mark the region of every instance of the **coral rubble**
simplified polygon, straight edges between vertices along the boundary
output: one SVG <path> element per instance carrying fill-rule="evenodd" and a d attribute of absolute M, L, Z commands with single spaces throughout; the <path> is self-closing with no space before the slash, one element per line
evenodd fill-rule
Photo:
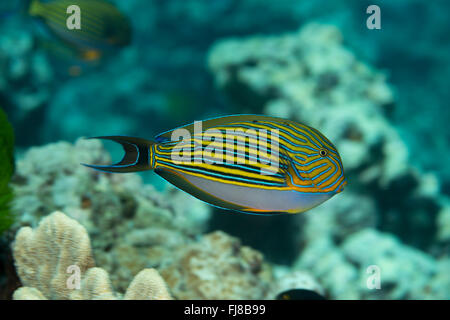
<path fill-rule="evenodd" d="M 96 172 L 84 167 L 80 163 L 105 163 L 110 162 L 100 142 L 81 140 L 74 145 L 62 142 L 32 149 L 18 162 L 13 187 L 17 195 L 13 206 L 18 219 L 15 228 L 28 225 L 36 227 L 41 219 L 48 219 L 46 212 L 60 210 L 83 225 L 88 231 L 96 262 L 105 269 L 86 272 L 86 279 L 93 273 L 103 288 L 109 282 L 104 279 L 111 278 L 111 286 L 122 293 L 129 287 L 140 287 L 133 279 L 144 279 L 150 277 L 149 273 L 138 274 L 143 268 L 157 268 L 176 298 L 235 299 L 265 297 L 271 278 L 270 268 L 260 253 L 240 244 L 238 240 L 220 232 L 199 236 L 206 228 L 210 207 L 178 191 L 172 190 L 161 193 L 149 185 L 144 185 L 136 174 L 114 175 Z M 25 227 L 18 235 L 31 232 L 30 227 Z M 50 161 L 42 161 L 49 154 L 53 155 Z M 131 294 L 125 294 L 125 298 L 139 297 Z M 42 292 L 45 297 L 52 298 L 47 292 Z M 103 296 L 100 291 L 95 296 Z M 159 295 L 158 291 L 150 294 Z"/>
<path fill-rule="evenodd" d="M 178 248 L 166 263 L 162 265 L 161 274 L 166 280 L 175 297 L 182 299 L 261 299 L 266 296 L 269 284 L 272 280 L 269 265 L 263 261 L 263 257 L 260 253 L 248 247 L 241 245 L 238 239 L 229 236 L 221 231 L 217 231 L 203 236 L 201 240 L 184 247 Z"/>
<path fill-rule="evenodd" d="M 144 268 L 158 266 L 164 256 L 170 253 L 175 247 L 191 241 L 199 233 L 206 228 L 210 208 L 206 204 L 195 200 L 180 191 L 173 189 L 159 192 L 150 185 L 144 185 L 137 174 L 115 175 L 96 172 L 79 164 L 82 163 L 109 163 L 109 156 L 98 141 L 80 140 L 74 145 L 64 142 L 31 149 L 17 163 L 17 168 L 12 185 L 17 196 L 13 204 L 13 211 L 17 218 L 13 229 L 18 229 L 21 225 L 34 227 L 50 212 L 59 210 L 80 223 L 88 230 L 97 262 L 111 274 L 111 281 L 117 290 L 125 290 L 135 274 Z"/>
<path fill-rule="evenodd" d="M 393 232 L 406 242 L 425 250 L 431 245 L 436 228 L 437 213 L 443 205 L 435 175 L 422 172 L 410 163 L 408 149 L 394 125 L 390 123 L 386 116 L 395 106 L 395 96 L 383 73 L 358 60 L 356 56 L 343 45 L 343 36 L 336 27 L 312 23 L 306 25 L 296 32 L 273 36 L 254 36 L 240 39 L 234 38 L 220 41 L 210 50 L 209 65 L 218 86 L 241 111 L 259 112 L 296 120 L 317 128 L 332 140 L 340 152 L 349 182 L 348 189 L 362 195 L 370 195 L 374 200 L 378 215 L 378 227 L 384 231 Z"/>
<path fill-rule="evenodd" d="M 423 172 L 412 164 L 407 145 L 387 116 L 395 109 L 395 93 L 386 80 L 385 74 L 362 62 L 343 43 L 343 36 L 336 27 L 311 23 L 292 33 L 224 39 L 217 42 L 210 50 L 209 65 L 218 87 L 241 112 L 264 113 L 303 122 L 317 128 L 332 140 L 340 152 L 349 184 L 344 192 L 305 215 L 300 224 L 299 233 L 292 241 L 299 242 L 298 257 L 292 269 L 309 270 L 324 288 L 329 297 L 336 299 L 380 298 L 399 299 L 418 299 L 425 297 L 448 298 L 448 293 L 443 295 L 443 288 L 448 287 L 448 281 L 439 282 L 432 280 L 446 278 L 438 270 L 448 263 L 448 200 L 439 190 L 438 177 L 432 173 Z M 369 264 L 378 264 L 385 273 L 386 286 L 380 291 L 369 292 L 361 282 L 368 275 L 364 273 Z M 349 252 L 358 241 L 363 241 L 365 250 L 360 247 L 360 254 L 366 253 L 367 259 L 359 260 Z M 401 240 L 394 240 L 386 232 L 390 232 Z M 409 278 L 417 278 L 417 281 L 405 281 Z M 378 242 L 384 247 L 377 250 Z"/>
<path fill-rule="evenodd" d="M 110 162 L 100 142 L 80 140 L 76 144 L 58 143 L 30 150 L 17 164 L 17 171 L 12 184 L 17 196 L 14 201 L 14 211 L 17 218 L 15 228 L 20 228 L 13 248 L 18 272 L 24 286 L 14 293 L 15 299 L 102 299 L 162 297 L 164 292 L 145 287 L 141 283 L 166 283 L 174 299 L 273 299 L 280 291 L 296 288 L 313 290 L 331 299 L 386 298 L 448 298 L 448 276 L 446 272 L 449 258 L 444 255 L 438 259 L 406 245 L 386 234 L 375 230 L 377 223 L 377 212 L 372 198 L 352 192 L 345 192 L 302 217 L 298 232 L 291 237 L 298 247 L 298 256 L 292 266 L 276 266 L 267 261 L 260 252 L 241 244 L 240 240 L 219 231 L 205 234 L 210 210 L 202 202 L 171 190 L 161 192 L 148 185 L 144 185 L 136 174 L 114 175 L 91 171 L 79 165 L 80 162 L 105 163 Z M 80 290 L 70 291 L 60 285 L 61 276 L 56 275 L 67 268 L 67 263 L 56 262 L 62 256 L 78 262 L 83 272 Z M 365 288 L 366 268 L 373 264 L 379 265 L 382 271 L 382 287 L 380 291 L 372 291 Z M 441 222 L 441 243 L 446 244 L 447 211 L 444 206 L 439 215 Z M 42 249 L 39 244 L 49 236 L 61 242 L 62 246 L 54 242 Z M 66 210 L 68 216 L 58 213 L 47 216 L 53 210 Z M 96 262 L 101 268 L 94 267 L 93 256 Z M 395 275 L 405 271 L 404 277 Z M 24 254 L 31 251 L 38 254 Z M 61 227 L 68 228 L 63 233 Z"/>
<path fill-rule="evenodd" d="M 448 66 L 447 16 L 442 1 L 426 5 L 420 0 L 385 3 L 384 8 L 395 18 L 401 18 L 407 5 L 411 19 L 385 19 L 382 25 L 399 33 L 372 32 L 360 27 L 361 9 L 359 0 L 351 0 L 352 7 L 333 1 L 304 2 L 293 0 L 266 1 L 256 0 L 207 1 L 201 0 L 113 1 L 132 18 L 134 45 L 93 65 L 62 56 L 61 45 L 33 24 L 33 18 L 21 14 L 8 15 L 26 1 L 13 0 L 0 3 L 0 107 L 5 109 L 16 130 L 22 154 L 10 183 L 12 168 L 9 134 L 0 118 L 0 169 L 0 201 L 0 229 L 10 227 L 11 218 L 3 213 L 10 202 L 15 221 L 6 236 L 0 239 L 0 295 L 8 297 L 18 285 L 7 242 L 17 232 L 12 247 L 16 270 L 23 286 L 14 291 L 13 299 L 263 299 L 270 299 L 289 289 L 309 289 L 331 299 L 450 299 L 450 168 L 445 160 L 449 149 Z M 342 157 L 349 184 L 344 192 L 304 215 L 263 218 L 211 215 L 211 207 L 169 186 L 161 191 L 134 174 L 120 175 L 94 172 L 79 163 L 107 164 L 112 161 L 99 141 L 60 142 L 29 148 L 33 144 L 114 132 L 146 137 L 204 114 L 239 113 L 263 113 L 304 122 L 319 129 L 334 142 Z M 381 288 L 370 289 L 367 282 L 371 265 L 380 269 Z M 75 264 L 80 271 L 80 286 L 73 290 L 71 276 Z M 381 71 L 361 60 L 361 54 L 389 70 Z M 417 16 L 423 21 L 434 20 L 416 31 Z M 440 171 L 427 172 L 416 164 Z M 213 91 L 212 76 L 219 91 Z M 235 232 L 225 233 L 230 224 Z M 318 24 L 325 20 L 333 25 Z M 403 44 L 414 42 L 414 48 Z M 395 80 L 395 88 L 387 79 Z"/>

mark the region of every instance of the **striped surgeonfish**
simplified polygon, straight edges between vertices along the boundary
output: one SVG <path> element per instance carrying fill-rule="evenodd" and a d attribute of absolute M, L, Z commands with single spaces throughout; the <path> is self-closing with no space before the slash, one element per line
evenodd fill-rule
<path fill-rule="evenodd" d="M 233 115 L 193 123 L 158 135 L 154 141 L 122 136 L 106 136 L 93 138 L 111 140 L 121 144 L 125 152 L 123 159 L 117 164 L 105 166 L 95 165 L 85 165 L 92 168 L 109 172 L 129 172 L 152 170 L 174 185 L 197 198 L 217 207 L 255 214 L 294 213 L 303 212 L 320 204 L 343 190 L 346 183 L 343 167 L 339 153 L 330 141 L 316 129 L 290 120 L 258 115 Z"/>
<path fill-rule="evenodd" d="M 44 23 L 51 31 L 55 35 L 65 43 L 80 51 L 81 57 L 86 60 L 93 60 L 101 57 L 103 51 L 123 47 L 129 44 L 131 40 L 131 27 L 129 19 L 123 14 L 112 4 L 103 0 L 51 0 L 46 2 L 39 0 L 30 0 L 28 11 L 29 15 L 41 19 Z M 81 29 L 69 29 L 67 26 L 67 20 L 70 15 L 66 12 L 71 5 L 76 5 L 80 8 L 81 24 Z"/>

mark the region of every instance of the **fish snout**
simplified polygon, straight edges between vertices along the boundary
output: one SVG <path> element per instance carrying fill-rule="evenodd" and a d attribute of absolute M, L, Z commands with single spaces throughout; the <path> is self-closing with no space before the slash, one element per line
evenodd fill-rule
<path fill-rule="evenodd" d="M 340 193 L 340 192 L 344 191 L 344 188 L 347 184 L 347 180 L 344 180 L 343 182 L 336 191 L 336 193 Z"/>

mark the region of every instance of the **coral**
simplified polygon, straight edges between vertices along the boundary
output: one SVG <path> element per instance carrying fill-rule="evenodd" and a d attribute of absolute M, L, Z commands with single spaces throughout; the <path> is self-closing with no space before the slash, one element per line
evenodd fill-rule
<path fill-rule="evenodd" d="M 342 46 L 342 36 L 336 27 L 313 24 L 308 24 L 297 32 L 275 36 L 256 36 L 245 39 L 233 39 L 220 41 L 210 50 L 209 65 L 216 79 L 216 83 L 242 108 L 264 111 L 269 114 L 298 120 L 319 128 L 332 138 L 343 156 L 347 171 L 357 170 L 361 167 L 368 171 L 367 165 L 377 165 L 372 160 L 377 150 L 372 150 L 377 144 L 381 143 L 382 160 L 391 162 L 392 173 L 386 172 L 386 176 L 378 178 L 387 182 L 394 177 L 389 174 L 401 174 L 408 150 L 398 138 L 396 131 L 385 121 L 382 110 L 393 104 L 393 93 L 385 81 L 385 76 L 359 61 L 349 50 Z M 395 146 L 395 154 L 385 152 Z"/>
<path fill-rule="evenodd" d="M 14 292 L 13 297 L 14 300 L 48 300 L 39 290 L 35 288 L 25 287 L 21 287 Z"/>
<path fill-rule="evenodd" d="M 357 270 L 361 270 L 358 275 L 358 278 L 354 285 L 359 287 L 361 292 L 361 298 L 396 299 L 424 299 L 426 290 L 434 290 L 431 286 L 440 285 L 448 285 L 449 282 L 440 284 L 437 283 L 433 284 L 430 281 L 437 272 L 437 263 L 431 256 L 416 249 L 402 245 L 395 237 L 390 235 L 381 233 L 371 229 L 365 229 L 349 237 L 342 245 L 342 251 L 349 262 L 356 266 Z M 377 265 L 380 271 L 381 285 L 381 290 L 371 289 L 367 289 L 366 283 L 368 275 L 365 269 L 372 265 Z M 448 299 L 448 292 L 443 295 L 437 295 L 433 297 L 436 299 Z"/>
<path fill-rule="evenodd" d="M 239 112 L 264 113 L 303 122 L 318 129 L 331 139 L 340 152 L 349 184 L 345 192 L 355 192 L 358 196 L 370 194 L 374 201 L 371 205 L 377 216 L 377 225 L 381 230 L 396 233 L 403 241 L 423 249 L 429 249 L 434 238 L 437 214 L 442 205 L 436 176 L 422 172 L 411 164 L 408 147 L 396 128 L 386 117 L 396 108 L 394 91 L 387 82 L 385 74 L 358 60 L 354 53 L 344 46 L 342 33 L 334 26 L 311 23 L 305 25 L 298 32 L 267 36 L 253 36 L 239 39 L 233 38 L 218 41 L 210 50 L 209 65 L 218 86 L 236 106 Z"/>
<path fill-rule="evenodd" d="M 0 235 L 9 228 L 13 221 L 10 211 L 10 202 L 13 195 L 9 183 L 14 170 L 14 157 L 13 153 L 14 145 L 14 136 L 13 129 L 7 119 L 6 115 L 0 107 L 0 185 Z"/>
<path fill-rule="evenodd" d="M 42 147 L 30 149 L 17 163 L 17 168 L 12 185 L 17 196 L 12 208 L 17 218 L 13 229 L 22 226 L 34 226 L 49 212 L 59 210 L 80 223 L 88 230 L 97 262 L 110 273 L 113 286 L 118 290 L 125 291 L 133 276 L 144 268 L 159 266 L 164 256 L 169 255 L 174 248 L 192 241 L 193 236 L 205 229 L 210 213 L 210 207 L 184 193 L 173 188 L 160 192 L 150 185 L 144 185 L 140 177 L 136 174 L 116 175 L 97 172 L 80 165 L 80 163 L 90 163 L 105 164 L 110 162 L 108 154 L 99 141 L 87 140 L 80 140 L 74 145 L 64 142 L 52 144 Z"/>
<path fill-rule="evenodd" d="M 290 286 L 321 287 L 326 298 L 438 298 L 449 299 L 450 205 L 450 167 L 447 163 L 450 137 L 448 80 L 449 76 L 448 1 L 425 2 L 421 0 L 383 2 L 382 11 L 389 12 L 389 19 L 382 19 L 382 29 L 397 32 L 378 32 L 364 28 L 363 5 L 359 0 L 346 1 L 248 0 L 207 1 L 202 0 L 128 1 L 111 0 L 133 19 L 133 45 L 92 68 L 83 63 L 78 77 L 66 72 L 74 62 L 71 57 L 61 58 L 60 44 L 40 30 L 38 20 L 16 12 L 24 0 L 0 1 L 0 106 L 5 109 L 16 130 L 16 152 L 27 152 L 17 164 L 17 171 L 9 185 L 15 194 L 10 211 L 16 222 L 12 225 L 3 205 L 11 200 L 8 184 L 11 170 L 10 152 L 5 156 L 2 138 L 4 126 L 0 115 L 0 229 L 10 229 L 0 240 L 0 296 L 6 296 L 17 285 L 8 253 L 10 236 L 21 227 L 34 227 L 23 232 L 37 236 L 38 223 L 57 209 L 83 225 L 90 237 L 92 254 L 101 268 L 88 268 L 83 275 L 81 289 L 69 293 L 69 299 L 99 299 L 120 298 L 130 285 L 145 293 L 133 279 L 151 277 L 154 269 L 166 269 L 165 278 L 172 278 L 171 287 L 182 297 L 273 297 L 274 293 Z M 232 112 L 264 113 L 294 119 L 317 127 L 336 144 L 343 158 L 349 184 L 344 192 L 305 215 L 267 218 L 232 215 L 215 215 L 210 225 L 210 208 L 174 189 L 145 185 L 137 174 L 115 175 L 94 172 L 81 166 L 79 162 L 105 164 L 111 161 L 99 143 L 92 141 L 62 142 L 28 150 L 29 146 L 99 134 L 125 134 L 150 138 L 157 133 L 184 123 L 186 119 L 199 119 Z M 248 259 L 269 269 L 257 251 L 235 244 L 240 241 L 264 252 L 265 257 L 279 263 L 295 263 L 291 266 L 274 266 L 273 280 L 263 271 L 253 275 Z M 367 263 L 381 266 L 382 290 L 368 291 L 365 285 Z M 16 299 L 50 299 L 49 288 L 22 287 L 13 294 Z M 194 273 L 198 268 L 187 263 L 189 254 L 210 264 L 200 266 L 213 280 L 196 279 Z M 216 94 L 205 62 L 209 47 L 218 40 L 209 53 L 209 65 L 218 86 L 228 99 Z M 229 232 L 240 240 L 222 234 L 214 240 L 202 233 L 217 229 Z M 240 279 L 246 289 L 254 279 L 257 284 L 246 292 L 237 285 L 236 292 L 230 290 L 233 279 Z M 224 269 L 228 270 L 223 287 L 214 290 Z M 228 243 L 223 257 L 215 251 L 222 243 Z M 218 266 L 207 254 L 220 259 L 231 259 Z M 311 23 L 324 21 L 334 26 Z M 417 33 L 417 21 L 424 22 Z M 245 273 L 238 274 L 242 263 Z"/>
<path fill-rule="evenodd" d="M 143 184 L 141 179 L 137 174 L 115 175 L 97 172 L 83 166 L 79 163 L 89 163 L 106 164 L 111 162 L 108 153 L 99 141 L 79 139 L 74 145 L 66 142 L 61 142 L 40 147 L 31 148 L 16 164 L 17 168 L 12 185 L 19 200 L 14 203 L 14 210 L 20 218 L 15 226 L 34 225 L 49 211 L 60 210 L 79 221 L 91 231 L 110 228 L 122 219 L 135 219 L 134 223 L 140 227 L 149 226 L 163 226 L 182 229 L 193 234 L 202 229 L 209 213 L 207 206 L 197 201 L 187 201 L 189 197 L 180 192 L 171 189 L 164 193 L 158 192 L 152 186 Z M 175 199 L 174 203 L 167 201 L 168 197 Z"/>
<path fill-rule="evenodd" d="M 448 275 L 441 271 L 448 258 L 444 255 L 440 257 L 434 257 L 415 248 L 405 245 L 392 235 L 375 230 L 376 222 L 376 215 L 371 204 L 371 200 L 351 193 L 344 193 L 340 199 L 333 199 L 316 210 L 314 214 L 306 215 L 301 231 L 300 241 L 302 248 L 291 270 L 308 270 L 323 287 L 329 298 L 334 299 L 448 299 Z M 368 277 L 367 268 L 372 265 L 377 265 L 381 271 L 381 290 L 369 290 L 366 285 Z"/>
<path fill-rule="evenodd" d="M 302 251 L 293 267 L 294 270 L 308 270 L 321 284 L 327 293 L 330 299 L 356 299 L 360 298 L 359 287 L 354 285 L 358 278 L 358 272 L 350 262 L 348 262 L 338 246 L 329 238 L 325 236 L 308 243 Z"/>
<path fill-rule="evenodd" d="M 201 297 L 207 299 L 222 298 L 227 299 L 264 298 L 268 289 L 271 277 L 270 269 L 260 253 L 240 244 L 238 240 L 220 232 L 199 236 L 205 229 L 210 207 L 197 200 L 175 189 L 159 192 L 149 185 L 144 185 L 136 174 L 118 175 L 101 173 L 82 167 L 78 163 L 109 163 L 106 152 L 98 141 L 80 140 L 75 145 L 60 143 L 32 149 L 18 162 L 13 184 L 17 197 L 13 208 L 18 217 L 16 228 L 25 225 L 36 226 L 49 210 L 61 210 L 84 226 L 89 233 L 96 262 L 105 269 L 102 276 L 101 268 L 92 278 L 97 278 L 101 288 L 110 286 L 123 293 L 129 287 L 139 288 L 139 279 L 152 278 L 151 272 L 139 273 L 142 269 L 154 268 L 158 269 L 176 298 L 195 299 Z M 104 291 L 95 292 L 94 288 L 87 290 L 92 294 L 80 293 L 81 297 L 105 297 Z M 138 297 L 140 293 L 127 293 L 124 298 Z M 48 162 L 41 160 L 49 154 L 53 155 Z M 162 297 L 162 292 L 147 292 Z M 90 276 L 91 267 L 84 278 Z M 87 286 L 95 281 L 85 281 Z M 73 294 L 70 298 L 81 298 Z M 132 280 L 137 273 L 136 282 Z"/>
<path fill-rule="evenodd" d="M 66 284 L 67 272 L 69 266 L 76 265 L 82 273 L 94 266 L 88 234 L 84 228 L 74 220 L 68 218 L 60 212 L 56 212 L 43 219 L 36 230 L 26 227 L 21 228 L 17 234 L 13 249 L 16 267 L 19 276 L 24 286 L 37 288 L 41 291 L 43 295 L 51 299 L 61 299 L 68 298 L 71 291 Z"/>
<path fill-rule="evenodd" d="M 159 268 L 161 276 L 155 269 L 147 268 L 139 272 L 130 283 L 124 295 L 113 291 L 108 272 L 103 269 L 95 267 L 87 231 L 79 223 L 60 212 L 56 212 L 43 218 L 36 229 L 22 227 L 17 234 L 13 249 L 16 267 L 22 283 L 24 287 L 17 289 L 14 295 L 14 299 L 119 299 L 171 299 L 165 281 L 176 298 L 185 299 L 261 299 L 267 296 L 272 277 L 269 265 L 265 263 L 260 253 L 248 247 L 241 245 L 237 239 L 218 231 L 203 236 L 199 241 L 177 247 L 170 255 L 166 254 Z M 72 274 L 67 267 L 77 265 L 80 271 L 80 288 L 68 285 L 76 283 L 71 280 Z"/>
<path fill-rule="evenodd" d="M 103 269 L 94 267 L 94 261 L 92 255 L 89 237 L 86 230 L 79 223 L 60 212 L 56 212 L 43 219 L 35 230 L 28 227 L 21 228 L 17 234 L 13 249 L 15 262 L 19 276 L 24 287 L 17 289 L 14 295 L 14 299 L 70 299 L 74 300 L 83 299 L 117 299 L 120 295 L 113 292 L 109 279 L 108 273 Z M 124 296 L 125 299 L 171 299 L 164 282 L 155 269 L 144 269 L 133 279 Z M 77 266 L 81 282 L 78 288 L 72 279 L 72 266 Z"/>
<path fill-rule="evenodd" d="M 346 191 L 338 197 L 333 198 L 314 210 L 311 214 L 304 214 L 297 237 L 297 242 L 302 250 L 298 250 L 296 260 L 293 264 L 291 272 L 299 271 L 303 272 L 307 271 L 314 277 L 323 288 L 323 292 L 317 292 L 331 299 L 357 299 L 361 297 L 359 289 L 354 283 L 358 277 L 358 272 L 343 254 L 340 245 L 346 239 L 353 234 L 365 228 L 374 228 L 376 224 L 376 212 L 371 198 L 354 194 Z"/>
<path fill-rule="evenodd" d="M 168 300 L 172 299 L 170 295 L 167 290 L 166 285 L 164 281 L 159 274 L 155 269 L 145 269 L 136 275 L 127 290 L 124 297 L 125 300 Z"/>
<path fill-rule="evenodd" d="M 265 297 L 271 278 L 269 267 L 263 260 L 263 256 L 258 252 L 248 247 L 241 245 L 238 239 L 231 237 L 221 231 L 217 231 L 203 236 L 198 242 L 178 248 L 162 265 L 160 271 L 175 297 L 179 299 L 261 299 Z"/>
<path fill-rule="evenodd" d="M 83 276 L 82 279 L 79 290 L 72 290 L 69 296 L 69 299 L 74 300 L 114 300 L 118 298 L 113 292 L 109 278 L 109 275 L 104 269 L 96 267 L 88 269 Z"/>
<path fill-rule="evenodd" d="M 352 51 L 369 58 L 377 65 L 390 71 L 396 78 L 399 101 L 396 118 L 410 140 L 410 149 L 420 151 L 423 144 L 427 144 L 433 152 L 416 152 L 414 158 L 448 173 L 447 166 L 434 154 L 446 151 L 448 131 L 444 122 L 449 117 L 445 103 L 448 99 L 448 91 L 442 78 L 449 74 L 447 54 L 448 48 L 444 31 L 449 23 L 444 12 L 448 4 L 442 1 L 429 3 L 418 0 L 385 3 L 383 6 L 393 17 L 383 22 L 383 26 L 398 32 L 392 33 L 374 32 L 361 27 L 363 7 L 359 1 L 352 0 L 350 5 L 326 0 L 310 3 L 292 0 L 267 1 L 251 0 L 208 1 L 198 0 L 140 1 L 142 0 L 114 1 L 133 18 L 135 44 L 114 60 L 106 61 L 105 66 L 76 79 L 61 81 L 56 77 L 46 75 L 57 68 L 54 60 L 43 57 L 39 44 L 33 38 L 34 25 L 26 23 L 20 18 L 2 19 L 0 27 L 3 31 L 0 51 L 4 58 L 4 89 L 0 91 L 7 101 L 24 100 L 11 106 L 12 111 L 22 110 L 22 106 L 50 103 L 47 121 L 34 121 L 31 127 L 36 128 L 42 122 L 40 130 L 34 130 L 34 134 L 20 133 L 21 140 L 40 135 L 46 130 L 48 141 L 56 137 L 72 141 L 78 136 L 114 130 L 145 136 L 152 127 L 156 132 L 164 126 L 168 129 L 176 113 L 170 107 L 168 91 L 184 90 L 197 93 L 201 98 L 200 105 L 214 106 L 214 98 L 204 61 L 206 49 L 218 38 L 259 33 L 276 33 L 291 30 L 310 21 L 326 21 L 339 27 Z M 184 116 L 199 119 L 203 110 L 184 108 Z M 437 122 L 445 134 L 435 134 L 429 139 L 430 131 Z M 321 87 L 333 85 L 334 76 L 324 76 Z M 418 19 L 433 22 L 425 24 L 418 35 L 415 23 Z M 48 88 L 56 87 L 56 96 L 49 97 Z M 101 85 L 107 81 L 111 90 L 103 90 Z M 189 74 L 189 82 L 182 78 L 178 74 Z M 422 109 L 426 104 L 427 112 L 409 112 Z M 406 10 L 410 15 L 410 19 L 402 19 Z M 401 44 L 416 43 L 413 49 Z M 319 58 L 314 58 L 316 65 L 324 62 Z M 382 94 L 384 89 L 380 87 L 374 94 Z M 119 112 L 125 104 L 127 113 Z M 9 7 L 12 0 L 2 5 Z M 146 111 L 152 115 L 143 118 Z"/>
<path fill-rule="evenodd" d="M 333 299 L 448 299 L 449 278 L 447 273 L 443 271 L 448 264 L 448 258 L 438 260 L 420 250 L 404 245 L 391 235 L 367 227 L 346 237 L 343 242 L 337 244 L 326 231 L 319 232 L 315 237 L 308 239 L 305 247 L 302 251 L 293 267 L 293 270 L 309 270 Z M 380 271 L 381 289 L 368 289 L 367 284 L 369 276 L 368 270 L 369 266 L 377 266 Z"/>

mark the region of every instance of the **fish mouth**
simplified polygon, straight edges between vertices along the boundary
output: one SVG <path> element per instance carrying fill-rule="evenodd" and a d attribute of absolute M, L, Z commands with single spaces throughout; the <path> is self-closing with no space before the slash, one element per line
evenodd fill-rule
<path fill-rule="evenodd" d="M 344 188 L 347 184 L 347 180 L 344 180 L 344 181 L 336 191 L 336 193 L 340 193 L 340 192 L 344 191 Z"/>

